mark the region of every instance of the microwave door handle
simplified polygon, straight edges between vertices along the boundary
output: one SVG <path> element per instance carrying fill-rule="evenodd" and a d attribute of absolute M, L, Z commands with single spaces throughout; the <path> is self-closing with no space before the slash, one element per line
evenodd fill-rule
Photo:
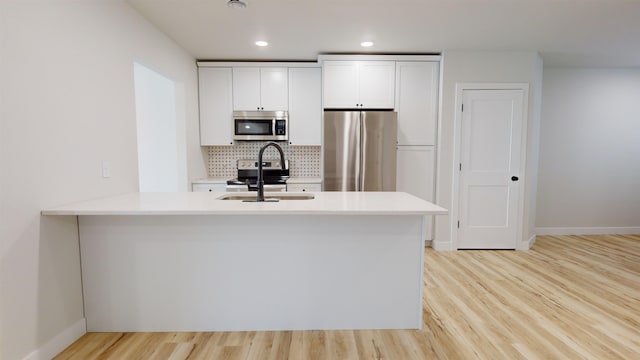
<path fill-rule="evenodd" d="M 275 135 L 276 133 L 276 122 L 277 124 L 276 118 L 273 118 L 272 121 L 272 130 L 271 135 Z"/>

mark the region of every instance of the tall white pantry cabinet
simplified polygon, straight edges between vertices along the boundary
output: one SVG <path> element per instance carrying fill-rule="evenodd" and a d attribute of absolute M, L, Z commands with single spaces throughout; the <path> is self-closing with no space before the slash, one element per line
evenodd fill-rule
<path fill-rule="evenodd" d="M 396 66 L 396 98 L 395 109 L 398 115 L 397 180 L 397 191 L 405 191 L 430 202 L 434 202 L 435 186 L 435 148 L 437 135 L 439 73 L 439 61 L 397 61 Z M 433 240 L 433 215 L 427 218 L 426 240 Z"/>

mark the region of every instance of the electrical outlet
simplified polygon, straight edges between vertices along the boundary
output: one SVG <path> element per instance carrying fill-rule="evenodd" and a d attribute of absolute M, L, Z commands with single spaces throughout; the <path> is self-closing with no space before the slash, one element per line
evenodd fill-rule
<path fill-rule="evenodd" d="M 110 178 L 111 176 L 111 171 L 110 162 L 108 161 L 102 161 L 102 174 L 103 178 Z"/>

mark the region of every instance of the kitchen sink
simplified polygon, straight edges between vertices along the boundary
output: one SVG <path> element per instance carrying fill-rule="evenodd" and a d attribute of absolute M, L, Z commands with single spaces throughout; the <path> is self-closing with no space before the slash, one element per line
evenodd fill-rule
<path fill-rule="evenodd" d="M 265 201 L 295 200 L 311 200 L 316 197 L 312 194 L 286 193 L 271 194 L 264 193 Z M 230 200 L 251 201 L 255 201 L 257 197 L 257 194 L 229 194 L 221 196 L 217 200 Z"/>

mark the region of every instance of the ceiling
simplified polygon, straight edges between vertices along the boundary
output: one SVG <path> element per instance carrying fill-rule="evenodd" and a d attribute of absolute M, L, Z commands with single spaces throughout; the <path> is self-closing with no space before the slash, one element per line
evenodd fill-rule
<path fill-rule="evenodd" d="M 599 66 L 640 67 L 640 1 L 636 0 L 283 0 L 246 0 L 249 5 L 245 10 L 226 7 L 226 0 L 125 0 L 152 23 L 199 60 L 223 59 L 228 60 L 315 60 L 320 53 L 438 53 L 448 50 L 535 50 L 541 53 L 546 65 L 565 66 Z M 263 49 L 254 45 L 255 40 L 266 40 L 271 44 Z M 358 45 L 365 40 L 373 41 L 375 46 L 365 49 Z"/>

